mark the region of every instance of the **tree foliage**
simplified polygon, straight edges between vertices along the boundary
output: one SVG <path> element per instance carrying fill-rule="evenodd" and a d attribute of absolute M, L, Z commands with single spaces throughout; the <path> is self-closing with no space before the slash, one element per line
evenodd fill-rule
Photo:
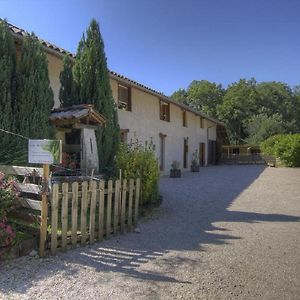
<path fill-rule="evenodd" d="M 243 143 L 244 139 L 248 136 L 245 126 L 245 121 L 257 113 L 257 105 L 259 98 L 258 94 L 255 87 L 256 83 L 254 79 L 248 80 L 242 79 L 238 82 L 233 84 L 228 87 L 225 94 L 223 98 L 223 102 L 217 108 L 218 112 L 218 116 L 225 124 L 230 137 L 231 143 L 237 143 L 235 144 Z"/>
<path fill-rule="evenodd" d="M 221 85 L 205 80 L 198 81 L 194 80 L 189 86 L 187 92 L 187 100 L 190 106 L 194 109 L 203 112 L 209 116 L 213 117 L 217 117 L 217 106 L 222 103 L 222 99 L 224 92 Z"/>
<path fill-rule="evenodd" d="M 105 116 L 107 120 L 105 128 L 102 128 L 96 131 L 97 144 L 98 148 L 100 169 L 102 170 L 107 169 L 112 167 L 119 143 L 119 129 L 117 111 L 112 94 L 109 78 L 109 74 L 107 66 L 107 62 L 104 50 L 104 44 L 101 35 L 98 23 L 94 20 L 92 20 L 89 27 L 79 43 L 73 71 L 74 81 L 74 100 L 71 104 L 78 104 L 82 103 L 93 104 L 96 110 Z"/>
<path fill-rule="evenodd" d="M 73 70 L 72 72 L 73 64 L 71 59 L 69 56 L 65 56 L 63 60 L 63 70 L 60 74 L 60 82 L 61 86 L 60 87 L 59 96 L 60 102 L 62 107 L 67 107 L 73 105 L 77 98 L 75 95 L 75 91 L 73 75 Z"/>
<path fill-rule="evenodd" d="M 15 83 L 16 53 L 13 38 L 6 23 L 0 20 L 0 105 L 1 109 L 0 118 L 0 129 L 11 131 L 13 128 L 13 108 L 15 89 L 14 81 Z M 8 151 L 12 148 L 13 142 L 13 137 L 3 132 L 0 132 L 0 162 L 4 164 L 9 163 L 13 154 L 12 151 Z"/>
<path fill-rule="evenodd" d="M 251 80 L 242 79 L 229 85 L 225 91 L 220 85 L 203 80 L 198 81 L 194 80 L 186 90 L 180 89 L 172 94 L 172 99 L 187 105 L 196 110 L 201 111 L 212 117 L 214 117 L 225 123 L 231 143 L 235 144 L 250 143 L 256 144 L 276 133 L 284 133 L 289 132 L 293 133 L 300 132 L 300 85 L 292 88 L 285 83 L 273 81 L 257 83 L 253 77 Z"/>
<path fill-rule="evenodd" d="M 171 95 L 170 98 L 175 101 L 183 104 L 188 105 L 187 95 L 187 91 L 186 93 L 185 89 L 180 88 Z"/>
<path fill-rule="evenodd" d="M 283 165 L 290 167 L 300 167 L 300 134 L 287 134 L 283 135 L 277 135 L 273 136 L 261 143 L 260 147 L 261 147 L 262 152 L 269 155 L 273 155 L 278 158 Z"/>
<path fill-rule="evenodd" d="M 224 93 L 222 86 L 215 83 L 204 80 L 199 81 L 195 80 L 189 85 L 187 90 L 181 88 L 173 93 L 170 97 L 175 101 L 187 105 L 196 110 L 201 111 L 208 115 L 208 116 L 215 117 L 217 116 L 217 106 L 222 102 L 222 98 Z"/>
<path fill-rule="evenodd" d="M 262 113 L 249 118 L 246 122 L 246 132 L 248 133 L 249 137 L 245 140 L 247 144 L 254 145 L 259 145 L 263 141 L 272 136 L 277 134 L 281 134 L 286 132 L 285 125 L 281 115 L 277 113 L 270 116 L 264 113 Z"/>
<path fill-rule="evenodd" d="M 20 60 L 18 64 L 17 85 L 15 112 L 15 129 L 17 133 L 30 138 L 41 139 L 51 138 L 53 134 L 53 130 L 49 122 L 49 116 L 54 103 L 52 90 L 50 86 L 48 71 L 48 64 L 46 55 L 40 43 L 33 33 L 24 38 L 22 46 Z M 14 163 L 18 164 L 27 163 L 27 142 L 23 142 L 19 141 L 16 146 L 16 149 L 20 151 Z"/>

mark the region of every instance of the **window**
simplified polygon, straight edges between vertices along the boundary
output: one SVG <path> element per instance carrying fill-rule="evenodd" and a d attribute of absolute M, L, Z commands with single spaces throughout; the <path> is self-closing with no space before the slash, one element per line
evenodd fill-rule
<path fill-rule="evenodd" d="M 200 128 L 204 128 L 204 118 L 202 117 L 200 117 Z"/>
<path fill-rule="evenodd" d="M 131 111 L 131 88 L 120 84 L 118 84 L 118 108 L 127 111 Z"/>
<path fill-rule="evenodd" d="M 120 142 L 123 143 L 127 143 L 127 138 L 129 130 L 130 129 L 120 129 Z"/>
<path fill-rule="evenodd" d="M 170 104 L 161 100 L 160 101 L 160 120 L 168 121 L 169 123 L 170 119 Z"/>
<path fill-rule="evenodd" d="M 183 126 L 186 127 L 187 127 L 187 122 L 186 111 L 184 110 L 183 109 L 182 114 Z"/>

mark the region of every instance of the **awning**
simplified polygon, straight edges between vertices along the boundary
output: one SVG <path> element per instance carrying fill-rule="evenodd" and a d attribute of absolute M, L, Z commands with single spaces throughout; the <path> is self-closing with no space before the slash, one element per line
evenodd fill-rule
<path fill-rule="evenodd" d="M 52 123 L 56 126 L 71 126 L 76 124 L 80 124 L 96 126 L 105 126 L 106 119 L 103 115 L 96 111 L 93 105 L 89 104 L 82 104 L 80 105 L 74 105 L 69 107 L 54 109 L 52 111 L 49 118 L 51 123 Z"/>

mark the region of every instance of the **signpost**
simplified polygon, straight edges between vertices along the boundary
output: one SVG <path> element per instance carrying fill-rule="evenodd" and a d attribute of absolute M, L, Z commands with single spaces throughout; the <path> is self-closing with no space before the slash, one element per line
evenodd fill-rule
<path fill-rule="evenodd" d="M 43 189 L 42 193 L 41 214 L 40 239 L 40 255 L 42 258 L 45 254 L 45 243 L 47 235 L 47 227 L 48 205 L 47 197 L 48 195 L 49 165 L 52 164 L 57 164 L 61 163 L 62 159 L 62 140 L 34 140 L 30 139 L 28 145 L 28 157 L 29 163 L 43 164 Z"/>

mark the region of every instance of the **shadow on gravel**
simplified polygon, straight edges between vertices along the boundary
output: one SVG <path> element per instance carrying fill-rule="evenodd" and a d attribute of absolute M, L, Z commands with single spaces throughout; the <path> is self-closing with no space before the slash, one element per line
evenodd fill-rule
<path fill-rule="evenodd" d="M 186 284 L 191 282 L 182 281 L 167 274 L 174 274 L 174 268 L 180 269 L 183 265 L 187 270 L 200 262 L 189 258 L 185 255 L 185 251 L 205 251 L 204 245 L 211 244 L 221 245 L 228 243 L 232 240 L 241 238 L 230 234 L 227 229 L 215 226 L 215 222 L 243 222 L 247 223 L 260 222 L 300 222 L 300 217 L 276 214 L 266 214 L 228 210 L 233 201 L 258 178 L 264 170 L 265 166 L 241 166 L 229 167 L 220 166 L 201 169 L 200 173 L 187 173 L 180 179 L 161 178 L 161 192 L 164 198 L 163 203 L 159 210 L 160 216 L 152 215 L 152 220 L 141 224 L 141 234 L 133 233 L 117 237 L 89 247 L 81 248 L 59 255 L 53 260 L 40 260 L 33 270 L 34 276 L 22 276 L 22 267 L 20 267 L 20 274 L 14 289 L 11 285 L 0 284 L 0 292 L 7 293 L 9 289 L 22 293 L 41 280 L 63 269 L 66 277 L 76 276 L 76 272 L 83 267 L 91 268 L 98 272 L 106 273 L 114 272 L 126 277 L 155 282 L 166 282 Z M 12 270 L 8 269 L 5 277 L 7 281 L 12 275 Z M 148 261 L 152 261 L 150 270 L 147 265 Z M 168 252 L 172 251 L 172 255 Z"/>

